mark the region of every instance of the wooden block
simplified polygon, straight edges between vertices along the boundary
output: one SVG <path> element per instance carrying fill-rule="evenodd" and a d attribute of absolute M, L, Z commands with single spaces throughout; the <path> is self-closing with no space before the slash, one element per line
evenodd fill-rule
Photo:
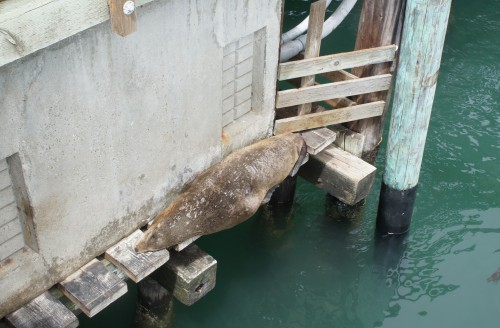
<path fill-rule="evenodd" d="M 105 266 L 99 261 L 95 259 L 68 277 L 58 285 L 59 289 L 88 316 L 92 317 L 127 292 L 127 285 L 115 274 L 107 270 Z"/>
<path fill-rule="evenodd" d="M 19 328 L 56 328 L 77 327 L 79 324 L 77 317 L 68 309 L 48 292 L 45 292 L 21 308 L 7 315 L 5 318 L 8 323 L 14 327 Z"/>
<path fill-rule="evenodd" d="M 163 285 L 167 289 L 173 291 L 174 296 L 181 302 L 186 305 L 192 305 L 204 296 L 215 287 L 217 262 L 214 258 L 204 252 L 193 243 L 180 252 L 172 252 L 170 260 L 162 267 L 151 276 Z"/>
<path fill-rule="evenodd" d="M 139 282 L 140 281 L 167 262 L 169 258 L 169 253 L 166 249 L 153 252 L 147 252 L 138 254 L 134 250 L 134 246 L 136 243 L 144 234 L 141 230 L 137 230 L 129 236 L 110 248 L 105 253 L 105 258 L 123 271 L 129 278 L 135 282 Z"/>
<path fill-rule="evenodd" d="M 350 68 L 386 62 L 393 61 L 397 50 L 397 46 L 392 45 L 360 50 L 350 52 L 334 54 L 325 56 L 294 61 L 290 61 L 279 65 L 278 79 L 281 81 L 294 78 Z"/>
<path fill-rule="evenodd" d="M 340 148 L 345 151 L 349 152 L 357 157 L 361 157 L 363 149 L 365 139 L 364 135 L 353 131 L 342 125 L 338 124 L 339 125 L 334 125 L 329 128 L 336 133 L 337 137 L 334 143 Z"/>
<path fill-rule="evenodd" d="M 304 58 L 313 58 L 318 57 L 320 53 L 321 39 L 326 8 L 326 0 L 322 0 L 311 3 L 306 42 L 304 54 Z M 301 77 L 301 87 L 311 86 L 315 84 L 315 76 L 313 75 Z M 306 103 L 304 104 L 300 104 L 298 108 L 298 115 L 303 115 L 311 112 L 311 103 Z"/>
<path fill-rule="evenodd" d="M 336 140 L 336 133 L 328 128 L 323 128 L 316 129 L 307 131 L 300 133 L 305 142 L 307 146 L 307 152 L 312 155 L 314 155 L 320 152 Z"/>
<path fill-rule="evenodd" d="M 276 98 L 276 108 L 286 107 L 310 102 L 321 101 L 331 99 L 351 96 L 374 92 L 388 90 L 392 79 L 392 74 L 383 74 L 374 76 L 338 82 L 316 85 L 309 87 L 279 91 Z"/>
<path fill-rule="evenodd" d="M 174 247 L 175 251 L 179 252 L 186 248 L 187 247 L 199 238 L 202 236 L 196 236 L 191 238 L 179 244 Z"/>
<path fill-rule="evenodd" d="M 113 32 L 114 32 L 121 36 L 126 36 L 136 31 L 137 30 L 136 23 L 136 14 L 135 1 L 119 0 L 108 0 L 108 6 L 109 4 L 111 23 Z"/>
<path fill-rule="evenodd" d="M 301 168 L 300 173 L 305 179 L 315 184 L 318 184 L 330 194 L 347 204 L 353 205 L 365 198 L 368 194 L 374 181 L 376 168 L 357 157 L 347 152 L 342 150 L 336 145 L 331 145 L 318 154 L 311 156 L 309 162 Z"/>
<path fill-rule="evenodd" d="M 372 117 L 381 115 L 385 106 L 385 101 L 379 101 L 370 103 L 353 106 L 352 107 L 342 108 L 316 113 L 309 114 L 277 120 L 275 122 L 274 134 L 277 135 L 282 133 L 302 131 L 315 128 L 352 121 L 364 118 Z"/>

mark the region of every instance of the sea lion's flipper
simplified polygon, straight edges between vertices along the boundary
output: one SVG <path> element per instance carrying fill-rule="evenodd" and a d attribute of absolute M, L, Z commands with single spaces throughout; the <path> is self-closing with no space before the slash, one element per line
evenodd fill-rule
<path fill-rule="evenodd" d="M 265 197 L 262 202 L 262 204 L 265 204 L 269 202 L 271 198 L 273 193 L 279 186 L 279 184 L 274 186 L 267 192 L 267 193 Z"/>
<path fill-rule="evenodd" d="M 298 158 L 290 174 L 292 177 L 296 175 L 299 169 L 303 163 L 307 156 L 307 147 L 305 143 L 304 143 L 302 147 Z"/>

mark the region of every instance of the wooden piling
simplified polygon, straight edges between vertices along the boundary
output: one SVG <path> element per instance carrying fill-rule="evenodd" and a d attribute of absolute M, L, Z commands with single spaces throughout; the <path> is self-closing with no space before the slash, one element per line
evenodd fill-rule
<path fill-rule="evenodd" d="M 399 234 L 404 233 L 409 229 L 422 159 L 435 91 L 450 9 L 451 0 L 408 0 L 399 59 L 392 116 L 390 126 L 386 164 L 381 191 L 377 219 L 377 230 L 384 234 Z"/>
<path fill-rule="evenodd" d="M 173 312 L 173 294 L 155 280 L 147 276 L 145 279 L 138 283 L 138 295 L 136 311 L 136 326 L 139 328 L 166 328 L 172 326 Z"/>
<path fill-rule="evenodd" d="M 364 0 L 359 24 L 356 42 L 355 49 L 359 51 L 371 48 L 392 45 L 398 45 L 399 47 L 403 22 L 404 11 L 406 0 Z M 390 97 L 390 90 L 360 95 L 354 99 L 359 104 L 382 100 L 388 102 L 381 116 L 372 117 L 360 119 L 346 124 L 351 130 L 364 134 L 366 140 L 363 152 L 365 158 L 369 157 L 370 162 L 374 161 L 376 153 L 372 156 L 368 156 L 376 150 L 381 141 L 383 129 L 384 129 L 385 115 L 387 111 Z M 392 73 L 396 66 L 391 62 L 384 62 L 373 65 L 360 66 L 352 68 L 352 73 L 361 78 L 369 76 Z"/>

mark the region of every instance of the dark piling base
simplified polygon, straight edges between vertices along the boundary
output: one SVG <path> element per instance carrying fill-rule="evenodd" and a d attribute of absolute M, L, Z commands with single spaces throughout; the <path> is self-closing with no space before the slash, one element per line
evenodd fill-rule
<path fill-rule="evenodd" d="M 290 204 L 293 202 L 295 193 L 297 177 L 297 174 L 293 177 L 288 176 L 278 187 L 273 193 L 269 202 L 271 205 L 282 204 Z"/>
<path fill-rule="evenodd" d="M 173 294 L 163 287 L 156 281 L 149 277 L 146 278 L 138 283 L 138 298 L 136 312 L 136 326 L 140 328 L 158 328 L 163 327 L 167 328 L 171 326 L 173 317 Z"/>
<path fill-rule="evenodd" d="M 383 182 L 381 187 L 378 211 L 376 225 L 377 232 L 384 235 L 387 234 L 403 234 L 407 232 L 410 226 L 416 195 L 417 186 L 410 189 L 401 191 L 388 186 Z"/>

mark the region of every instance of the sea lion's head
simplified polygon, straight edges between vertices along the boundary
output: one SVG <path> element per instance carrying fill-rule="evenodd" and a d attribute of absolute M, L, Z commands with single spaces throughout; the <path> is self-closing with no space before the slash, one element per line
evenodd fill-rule
<path fill-rule="evenodd" d="M 168 237 L 163 228 L 164 228 L 162 222 L 159 222 L 156 224 L 153 223 L 150 227 L 144 234 L 141 238 L 135 245 L 134 250 L 138 253 L 161 250 L 172 246 L 177 243 L 173 241 L 170 241 Z"/>

